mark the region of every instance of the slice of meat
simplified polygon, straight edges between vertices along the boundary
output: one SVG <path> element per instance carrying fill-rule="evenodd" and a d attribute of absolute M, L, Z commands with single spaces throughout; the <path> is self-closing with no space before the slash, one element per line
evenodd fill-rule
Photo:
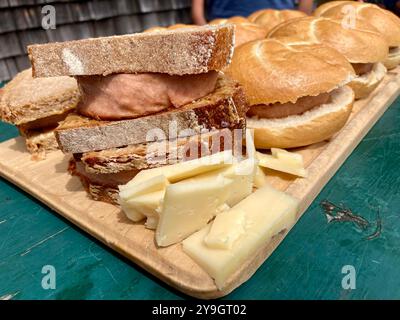
<path fill-rule="evenodd" d="M 249 116 L 257 116 L 261 118 L 265 118 L 269 119 L 274 118 L 283 118 L 289 116 L 303 113 L 319 105 L 329 102 L 330 98 L 330 93 L 323 93 L 317 96 L 307 96 L 299 98 L 295 103 L 287 102 L 289 103 L 277 103 L 266 105 L 257 105 L 251 106 L 247 114 Z"/>
<path fill-rule="evenodd" d="M 215 71 L 211 71 L 203 74 L 178 76 L 157 73 L 129 74 L 117 74 L 106 76 L 78 76 L 77 79 L 82 96 L 82 100 L 78 106 L 79 113 L 92 118 L 102 120 L 112 120 L 131 119 L 159 112 L 171 108 L 178 108 L 203 97 L 214 91 L 219 73 Z"/>
<path fill-rule="evenodd" d="M 352 63 L 352 65 L 354 69 L 356 74 L 360 76 L 367 73 L 371 71 L 374 65 L 373 63 Z"/>

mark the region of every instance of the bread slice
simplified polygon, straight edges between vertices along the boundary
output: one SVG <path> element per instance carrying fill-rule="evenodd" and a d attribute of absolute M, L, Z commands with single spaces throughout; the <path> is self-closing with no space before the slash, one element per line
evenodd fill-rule
<path fill-rule="evenodd" d="M 180 162 L 226 150 L 237 150 L 241 153 L 241 141 L 243 137 L 244 127 L 243 129 L 233 133 L 230 129 L 216 130 L 200 135 L 176 139 L 172 141 L 167 140 L 146 144 L 132 145 L 121 148 L 115 148 L 101 151 L 84 153 L 80 159 L 85 166 L 86 172 L 97 174 L 115 173 L 123 171 L 138 170 L 146 169 L 168 165 Z M 246 124 L 244 119 L 243 124 Z"/>
<path fill-rule="evenodd" d="M 195 135 L 208 130 L 228 128 L 232 129 L 243 128 L 245 115 L 248 107 L 244 92 L 238 83 L 222 76 L 218 80 L 214 92 L 181 108 L 144 117 L 134 119 L 118 121 L 99 121 L 75 114 L 69 115 L 56 131 L 56 137 L 62 151 L 66 153 L 82 153 L 103 150 L 137 144 L 146 143 L 154 141 L 149 133 L 157 134 L 157 140 L 173 139 L 180 135 L 181 137 Z"/>
<path fill-rule="evenodd" d="M 81 181 L 83 186 L 92 199 L 99 201 L 102 201 L 117 205 L 118 205 L 118 185 L 125 184 L 128 182 L 137 174 L 138 170 L 127 171 L 121 172 L 117 174 L 93 174 L 87 173 L 84 169 L 84 165 L 80 161 L 76 161 L 73 157 L 69 162 L 68 170 L 71 175 L 79 177 Z"/>
<path fill-rule="evenodd" d="M 58 144 L 54 134 L 54 129 L 30 130 L 24 130 L 20 128 L 20 133 L 25 139 L 26 146 L 28 151 L 32 154 L 32 160 L 38 161 L 46 158 L 46 154 L 50 152 L 58 150 Z"/>
<path fill-rule="evenodd" d="M 192 28 L 185 28 L 172 30 L 116 36 L 95 38 L 57 43 L 52 43 L 28 46 L 28 53 L 33 69 L 33 76 L 38 77 L 47 77 L 71 75 L 107 75 L 113 73 L 133 73 L 154 72 L 178 75 L 203 73 L 213 70 L 221 70 L 229 64 L 233 52 L 234 42 L 234 28 L 231 24 L 221 26 L 208 26 Z"/>
<path fill-rule="evenodd" d="M 15 125 L 19 125 L 54 115 L 62 114 L 75 108 L 79 101 L 80 97 L 76 80 L 69 77 L 58 77 L 50 79 L 44 78 L 36 79 L 32 78 L 32 69 L 26 69 L 18 74 L 1 90 L 0 101 L 0 119 L 4 121 Z"/>

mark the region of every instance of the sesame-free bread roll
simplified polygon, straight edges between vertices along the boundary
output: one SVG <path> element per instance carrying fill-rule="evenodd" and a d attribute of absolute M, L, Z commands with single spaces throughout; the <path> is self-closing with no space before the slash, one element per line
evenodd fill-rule
<path fill-rule="evenodd" d="M 269 31 L 270 30 L 281 23 L 293 19 L 307 16 L 306 14 L 300 11 L 296 10 L 286 10 L 266 9 L 262 9 L 264 10 L 259 10 L 255 12 L 248 17 L 248 20 L 253 23 L 261 25 Z"/>
<path fill-rule="evenodd" d="M 236 48 L 232 62 L 226 73 L 241 83 L 247 95 L 250 106 L 247 119 L 247 127 L 255 130 L 255 144 L 257 148 L 267 148 L 276 147 L 287 148 L 307 145 L 327 139 L 340 129 L 346 122 L 351 112 L 354 96 L 352 89 L 346 86 L 355 76 L 354 69 L 344 56 L 334 49 L 320 44 L 309 43 L 288 38 L 278 38 L 254 41 Z"/>
<path fill-rule="evenodd" d="M 209 22 L 209 24 L 234 24 L 236 28 L 235 29 L 235 47 L 239 46 L 247 42 L 255 40 L 264 39 L 266 36 L 268 31 L 265 27 L 258 24 L 253 23 L 242 17 L 234 17 L 227 19 L 216 19 Z"/>
<path fill-rule="evenodd" d="M 350 85 L 355 92 L 356 99 L 368 96 L 371 91 L 375 89 L 385 76 L 386 72 L 385 68 L 382 63 L 388 56 L 389 48 L 387 41 L 374 27 L 364 20 L 358 20 L 356 24 L 353 28 L 344 27 L 341 19 L 333 19 L 321 17 L 306 17 L 285 22 L 275 27 L 268 35 L 269 38 L 290 36 L 301 41 L 324 44 L 335 49 L 345 56 L 348 61 L 359 71 L 357 76 Z"/>
<path fill-rule="evenodd" d="M 205 73 L 211 70 L 222 70 L 230 61 L 233 49 L 234 29 L 233 25 L 219 25 L 188 28 L 117 36 L 95 38 L 80 40 L 27 46 L 34 77 L 48 77 L 72 75 L 107 75 L 113 73 L 136 73 L 155 72 L 176 75 Z"/>
<path fill-rule="evenodd" d="M 314 15 L 341 19 L 345 18 L 350 25 L 353 20 L 365 20 L 377 29 L 387 41 L 390 47 L 398 47 L 400 44 L 400 18 L 390 11 L 383 9 L 376 5 L 368 3 L 363 3 L 355 1 L 335 1 L 331 3 L 329 2 L 316 9 Z"/>

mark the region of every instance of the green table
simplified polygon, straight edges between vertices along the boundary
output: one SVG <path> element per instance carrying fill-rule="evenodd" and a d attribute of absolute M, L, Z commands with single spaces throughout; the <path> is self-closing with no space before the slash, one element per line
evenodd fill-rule
<path fill-rule="evenodd" d="M 400 298 L 400 99 L 397 99 L 326 186 L 280 246 L 249 281 L 229 295 L 226 299 L 371 299 Z M 14 299 L 170 299 L 187 297 L 170 288 L 132 263 L 106 247 L 49 209 L 44 205 L 5 180 L 0 179 L 0 296 L 15 294 Z M 342 203 L 372 223 L 365 231 L 350 222 L 328 222 L 319 202 L 327 199 L 335 204 Z M 347 290 L 342 288 L 342 268 L 346 265 L 354 266 L 356 273 L 356 290 Z M 56 289 L 42 289 L 42 267 L 46 265 L 53 265 L 56 271 Z M 17 136 L 17 130 L 11 126 L 0 123 L 0 142 Z M 375 230 L 378 211 L 382 222 L 382 233 L 373 239 L 366 239 Z"/>

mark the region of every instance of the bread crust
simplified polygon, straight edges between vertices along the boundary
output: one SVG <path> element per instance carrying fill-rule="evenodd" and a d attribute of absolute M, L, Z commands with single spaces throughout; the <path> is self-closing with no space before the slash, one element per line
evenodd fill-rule
<path fill-rule="evenodd" d="M 107 75 L 113 73 L 133 73 L 156 72 L 178 75 L 203 73 L 213 70 L 222 70 L 230 61 L 233 49 L 234 33 L 234 25 L 223 25 L 219 26 L 208 26 L 161 31 L 118 36 L 95 38 L 80 40 L 27 46 L 34 77 L 51 77 L 65 75 Z"/>
<path fill-rule="evenodd" d="M 315 96 L 332 90 L 352 80 L 355 76 L 354 70 L 346 58 L 334 49 L 319 44 L 301 43 L 283 38 L 259 40 L 247 43 L 235 49 L 234 57 L 231 64 L 225 72 L 243 86 L 249 101 L 250 105 L 295 102 L 301 97 L 308 96 Z"/>
<path fill-rule="evenodd" d="M 353 90 L 355 94 L 355 99 L 360 99 L 368 96 L 379 84 L 383 79 L 386 74 L 386 69 L 383 64 L 379 62 L 374 64 L 373 69 L 369 72 L 361 76 L 359 76 L 354 79 L 348 84 Z"/>
<path fill-rule="evenodd" d="M 299 40 L 315 43 L 325 44 L 335 49 L 345 56 L 350 63 L 373 63 L 382 61 L 387 58 L 389 47 L 388 43 L 376 29 L 366 21 L 359 20 L 354 28 L 344 28 L 341 19 L 333 19 L 321 17 L 306 17 L 288 21 L 279 25 L 269 32 L 268 37 L 285 37 L 290 36 Z"/>
<path fill-rule="evenodd" d="M 308 16 L 306 14 L 300 11 L 296 10 L 283 10 L 267 9 L 263 9 L 255 12 L 251 14 L 248 18 L 249 21 L 263 26 L 266 30 L 270 30 L 281 23 L 289 20 Z"/>
<path fill-rule="evenodd" d="M 269 120 L 254 118 L 248 118 L 248 127 L 254 129 L 254 139 L 256 148 L 267 149 L 274 147 L 281 148 L 293 148 L 308 145 L 328 139 L 342 128 L 345 124 L 350 116 L 354 99 L 354 93 L 350 88 L 345 86 L 341 89 L 336 90 L 343 90 L 346 97 L 341 103 L 337 102 L 329 105 L 320 106 L 301 115 L 279 119 Z"/>
<path fill-rule="evenodd" d="M 56 130 L 56 137 L 62 151 L 66 153 L 78 153 L 115 148 L 133 144 L 148 143 L 147 134 L 149 130 L 156 129 L 164 134 L 168 140 L 171 123 L 175 124 L 177 133 L 188 129 L 192 130 L 186 136 L 194 135 L 206 130 L 229 128 L 241 128 L 245 126 L 244 120 L 248 107 L 244 92 L 240 85 L 222 75 L 217 81 L 216 90 L 203 98 L 181 108 L 135 119 L 116 121 L 98 121 L 75 114 L 71 114 Z"/>
<path fill-rule="evenodd" d="M 361 20 L 365 20 L 376 28 L 388 42 L 389 46 L 400 46 L 400 18 L 393 13 L 378 6 L 373 4 L 354 1 L 336 1 L 331 4 L 325 4 L 318 8 L 314 13 L 314 15 L 336 18 L 341 19 L 348 13 L 348 9 L 344 6 L 352 6 L 355 10 L 354 17 L 356 17 L 356 21 Z"/>
<path fill-rule="evenodd" d="M 75 79 L 68 77 L 56 77 L 51 79 L 43 78 L 36 79 L 32 77 L 32 69 L 26 69 L 18 74 L 2 89 L 2 93 L 0 97 L 0 119 L 4 121 L 15 125 L 19 125 L 50 116 L 63 114 L 75 108 L 79 101 L 80 97 L 77 84 Z"/>

